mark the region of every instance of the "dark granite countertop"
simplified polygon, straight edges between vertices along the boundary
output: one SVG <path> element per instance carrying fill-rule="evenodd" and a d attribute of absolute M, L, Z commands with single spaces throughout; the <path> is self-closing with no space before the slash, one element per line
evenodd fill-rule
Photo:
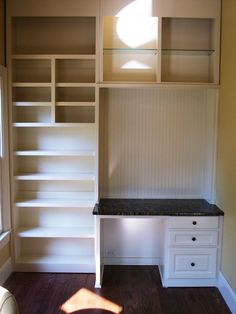
<path fill-rule="evenodd" d="M 134 216 L 198 216 L 219 216 L 224 215 L 223 211 L 213 204 L 209 204 L 206 200 L 202 199 L 100 199 L 99 203 L 95 205 L 93 212 L 94 215 L 111 215 Z"/>

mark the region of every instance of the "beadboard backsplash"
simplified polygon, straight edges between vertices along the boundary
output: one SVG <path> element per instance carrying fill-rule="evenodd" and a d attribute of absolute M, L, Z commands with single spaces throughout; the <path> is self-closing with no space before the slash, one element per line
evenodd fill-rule
<path fill-rule="evenodd" d="M 214 174 L 215 143 L 216 103 L 217 91 L 198 88 L 182 89 L 178 88 L 146 89 L 104 89 L 100 93 L 100 197 L 121 198 L 201 198 L 212 199 Z"/>

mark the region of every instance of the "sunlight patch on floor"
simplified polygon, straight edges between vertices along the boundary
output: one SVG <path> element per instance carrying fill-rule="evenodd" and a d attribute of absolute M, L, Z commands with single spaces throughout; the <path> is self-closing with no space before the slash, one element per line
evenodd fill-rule
<path fill-rule="evenodd" d="M 111 312 L 115 314 L 120 314 L 123 310 L 121 306 L 111 301 L 92 292 L 87 289 L 83 288 L 79 290 L 61 306 L 61 310 L 65 313 L 72 313 L 76 311 L 90 309 L 97 309 L 106 310 Z"/>

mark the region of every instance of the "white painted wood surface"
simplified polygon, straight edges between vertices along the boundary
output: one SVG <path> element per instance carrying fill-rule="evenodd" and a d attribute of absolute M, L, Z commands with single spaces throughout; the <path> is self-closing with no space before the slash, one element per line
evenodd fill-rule
<path fill-rule="evenodd" d="M 208 99 L 206 90 L 171 90 L 141 90 L 112 89 L 101 91 L 100 106 L 100 197 L 143 198 L 209 198 L 211 191 L 206 189 L 205 182 L 212 174 L 207 166 L 213 162 L 212 158 L 213 154 L 211 144 L 214 139 L 212 132 L 214 125 L 210 116 L 214 116 L 215 104 L 211 104 Z"/>

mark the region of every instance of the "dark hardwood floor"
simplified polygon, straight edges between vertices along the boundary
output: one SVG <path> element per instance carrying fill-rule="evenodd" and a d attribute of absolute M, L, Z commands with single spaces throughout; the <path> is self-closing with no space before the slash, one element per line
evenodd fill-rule
<path fill-rule="evenodd" d="M 217 314 L 230 313 L 217 288 L 162 288 L 158 268 L 151 266 L 105 266 L 103 285 L 102 289 L 95 289 L 94 284 L 95 278 L 94 274 L 66 274 L 44 273 L 15 273 L 10 276 L 4 286 L 14 294 L 19 306 L 20 314 L 58 314 L 66 313 L 91 314 L 112 313 L 135 314 L 212 314 Z M 63 310 L 60 307 L 65 303 Z M 117 311 L 122 307 L 123 311 Z M 98 309 L 103 306 L 104 310 Z M 75 296 L 70 301 L 73 294 Z M 77 310 L 83 308 L 83 310 Z"/>

